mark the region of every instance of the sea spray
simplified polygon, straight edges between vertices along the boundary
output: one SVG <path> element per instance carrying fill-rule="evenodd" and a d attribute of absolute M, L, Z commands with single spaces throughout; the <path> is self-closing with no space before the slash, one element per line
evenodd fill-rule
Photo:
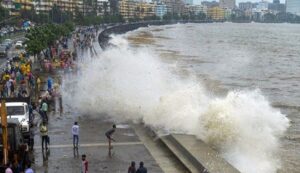
<path fill-rule="evenodd" d="M 64 102 L 72 108 L 83 114 L 89 113 L 98 116 L 104 112 L 117 121 L 131 120 L 135 122 L 142 121 L 147 125 L 165 132 L 193 134 L 206 142 L 221 152 L 222 156 L 242 172 L 249 173 L 275 173 L 280 166 L 279 159 L 276 154 L 279 146 L 279 139 L 288 127 L 289 121 L 279 110 L 272 108 L 267 100 L 259 90 L 249 91 L 229 91 L 226 97 L 212 97 L 198 80 L 193 77 L 182 78 L 174 74 L 167 64 L 162 63 L 158 55 L 145 48 L 131 49 L 125 39 L 119 37 L 114 37 L 113 42 L 117 47 L 111 48 L 101 53 L 98 58 L 91 61 L 85 61 L 76 77 L 66 77 L 63 83 L 64 92 Z"/>
<path fill-rule="evenodd" d="M 230 91 L 225 98 L 215 98 L 210 101 L 210 104 L 206 112 L 199 117 L 200 121 L 199 130 L 198 137 L 222 151 L 223 155 L 227 160 L 238 168 L 242 172 L 251 172 L 249 173 L 261 172 L 265 173 L 270 172 L 275 172 L 280 166 L 279 158 L 276 156 L 276 152 L 279 146 L 279 139 L 288 127 L 289 122 L 287 118 L 277 110 L 271 107 L 265 97 L 258 90 L 252 91 Z"/>

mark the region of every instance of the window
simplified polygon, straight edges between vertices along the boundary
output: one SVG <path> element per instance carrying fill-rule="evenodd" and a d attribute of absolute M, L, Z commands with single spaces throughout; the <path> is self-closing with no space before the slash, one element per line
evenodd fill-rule
<path fill-rule="evenodd" d="M 7 107 L 7 114 L 8 116 L 19 115 L 24 115 L 25 113 L 24 106 L 11 106 Z"/>

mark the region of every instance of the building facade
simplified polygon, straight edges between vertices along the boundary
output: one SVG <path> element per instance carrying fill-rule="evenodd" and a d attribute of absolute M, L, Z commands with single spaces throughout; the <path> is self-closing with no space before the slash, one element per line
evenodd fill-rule
<path fill-rule="evenodd" d="M 155 3 L 155 14 L 156 16 L 161 18 L 161 20 L 166 13 L 167 15 L 167 6 L 165 4 L 161 3 Z"/>
<path fill-rule="evenodd" d="M 259 2 L 256 6 L 257 11 L 264 11 L 268 10 L 269 2 L 265 1 L 260 1 L 262 2 Z"/>
<path fill-rule="evenodd" d="M 179 15 L 183 13 L 185 6 L 183 1 L 179 0 L 162 0 L 163 3 L 166 4 L 168 13 L 175 14 L 179 14 Z"/>
<path fill-rule="evenodd" d="M 155 15 L 155 4 L 151 3 L 141 2 L 139 3 L 137 3 L 136 11 L 137 15 L 138 18 L 143 19 L 149 17 L 151 17 Z"/>
<path fill-rule="evenodd" d="M 220 7 L 226 9 L 234 9 L 235 7 L 235 2 L 236 4 L 235 0 L 220 0 L 219 3 Z"/>
<path fill-rule="evenodd" d="M 38 1 L 34 1 L 34 8 L 37 14 L 43 13 L 47 13 L 51 10 L 53 6 L 53 2 L 50 0 L 42 0 Z"/>
<path fill-rule="evenodd" d="M 193 5 L 193 0 L 184 0 L 184 3 L 189 5 Z"/>
<path fill-rule="evenodd" d="M 300 0 L 286 0 L 286 12 L 298 15 L 300 15 Z"/>
<path fill-rule="evenodd" d="M 83 2 L 83 0 L 40 0 L 38 1 L 34 1 L 34 8 L 37 14 L 42 13 L 47 13 L 54 7 L 52 6 L 57 6 L 60 10 L 66 12 L 71 12 L 74 16 L 75 12 L 75 9 L 78 8 L 83 13 L 85 9 L 87 11 L 85 8 L 84 10 Z"/>
<path fill-rule="evenodd" d="M 278 4 L 278 1 L 274 1 L 274 2 L 269 4 L 268 7 L 268 8 L 272 13 L 276 14 L 281 12 L 285 12 L 285 8 L 286 10 L 285 5 L 286 4 L 282 4 L 279 2 Z"/>
<path fill-rule="evenodd" d="M 219 6 L 219 3 L 215 1 L 202 1 L 201 4 L 208 7 L 208 8 L 217 7 Z"/>
<path fill-rule="evenodd" d="M 201 13 L 207 14 L 207 7 L 203 5 L 190 5 L 192 6 L 188 6 L 189 12 L 195 15 L 197 15 Z"/>
<path fill-rule="evenodd" d="M 211 7 L 213 8 L 209 8 L 207 12 L 207 16 L 211 19 L 213 20 L 220 21 L 225 19 L 225 10 L 223 8 L 219 7 Z"/>
<path fill-rule="evenodd" d="M 110 6 L 110 1 L 106 0 L 97 0 L 97 16 L 103 16 L 107 14 L 110 14 L 111 11 Z"/>
<path fill-rule="evenodd" d="M 137 17 L 136 11 L 137 9 L 137 2 L 133 0 L 122 0 L 120 1 L 119 2 L 119 14 L 122 15 L 125 21 L 129 21 L 129 19 L 132 19 Z"/>
<path fill-rule="evenodd" d="M 5 0 L 1 2 L 1 5 L 5 8 L 9 10 L 9 14 L 15 16 L 19 15 L 21 10 L 32 10 L 34 6 L 33 1 L 31 0 Z"/>
<path fill-rule="evenodd" d="M 239 3 L 239 9 L 244 10 L 249 10 L 253 8 L 253 3 L 249 2 L 243 2 Z"/>

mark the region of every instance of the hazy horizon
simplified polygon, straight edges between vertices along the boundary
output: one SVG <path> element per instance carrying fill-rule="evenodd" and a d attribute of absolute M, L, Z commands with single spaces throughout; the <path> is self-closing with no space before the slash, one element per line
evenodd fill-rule
<path fill-rule="evenodd" d="M 243 2 L 259 2 L 262 0 L 236 0 L 236 5 L 238 5 L 238 3 Z M 194 0 L 194 4 L 201 4 L 202 1 L 215 1 L 219 2 L 219 0 Z M 281 3 L 285 3 L 286 0 L 280 0 Z M 273 0 L 272 0 L 266 0 L 264 1 L 273 2 Z"/>

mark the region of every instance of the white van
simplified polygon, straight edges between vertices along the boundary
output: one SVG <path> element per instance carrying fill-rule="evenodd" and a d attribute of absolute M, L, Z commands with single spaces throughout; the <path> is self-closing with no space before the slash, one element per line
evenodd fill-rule
<path fill-rule="evenodd" d="M 22 127 L 22 131 L 23 133 L 27 133 L 29 134 L 30 127 L 29 122 L 29 108 L 27 103 L 25 102 L 7 102 L 6 105 L 7 110 L 7 114 L 8 118 L 17 118 L 20 123 Z"/>

